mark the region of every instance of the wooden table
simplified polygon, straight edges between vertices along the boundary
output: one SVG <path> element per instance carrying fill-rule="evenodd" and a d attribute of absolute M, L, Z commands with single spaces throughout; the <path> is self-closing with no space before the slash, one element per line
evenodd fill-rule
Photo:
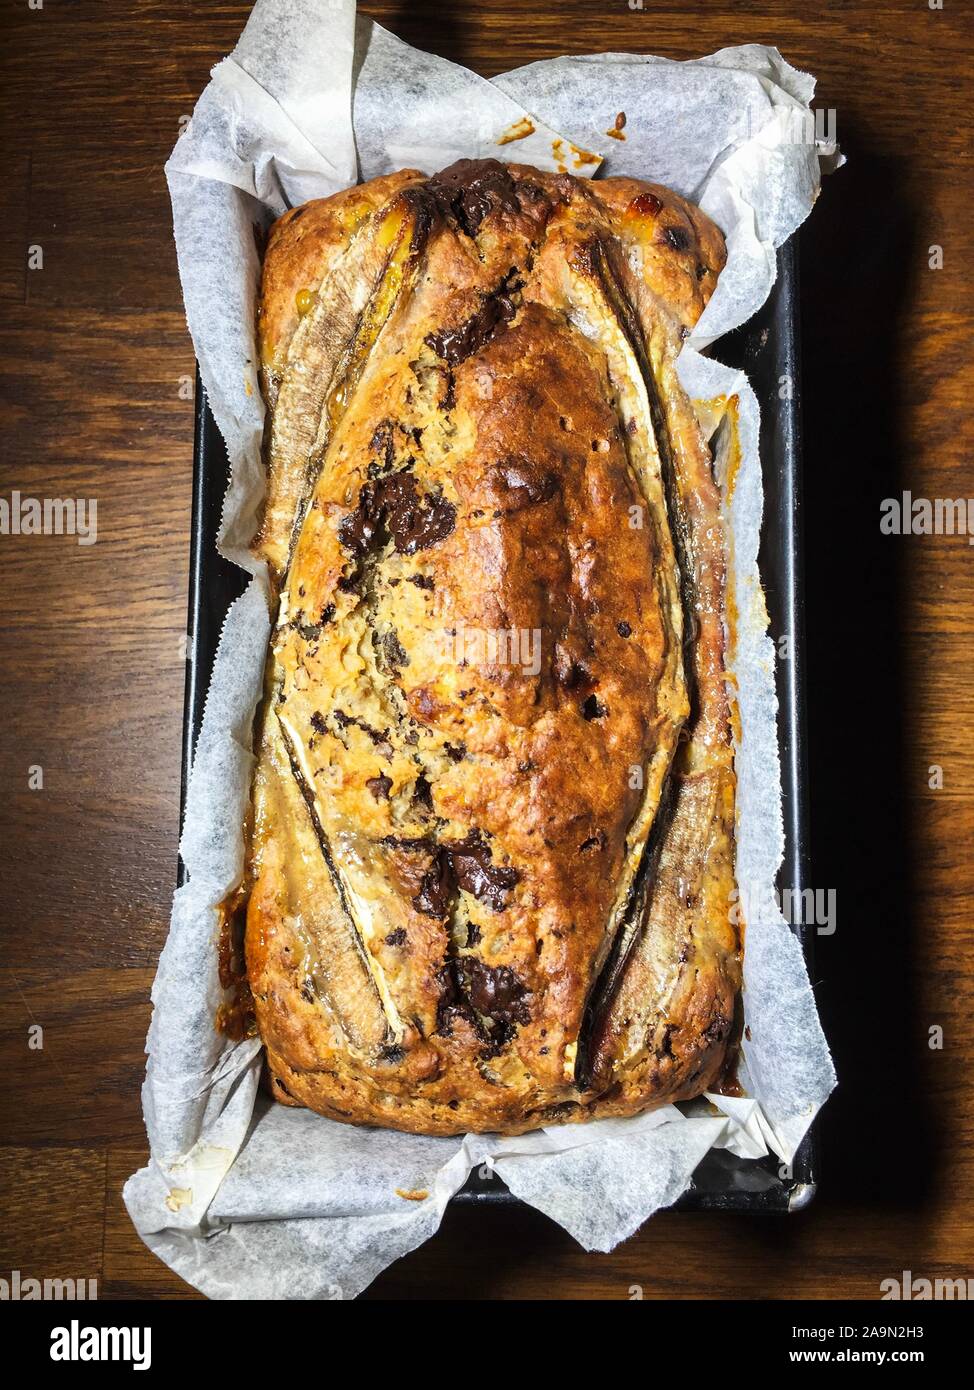
<path fill-rule="evenodd" d="M 838 890 L 838 930 L 819 942 L 816 988 L 842 1082 L 823 1119 L 822 1193 L 808 1211 L 790 1219 L 664 1214 L 612 1255 L 590 1256 L 534 1212 L 451 1210 L 438 1237 L 378 1279 L 369 1296 L 624 1298 L 635 1283 L 650 1297 L 878 1297 L 880 1280 L 908 1269 L 928 1277 L 974 1274 L 974 1219 L 971 1214 L 971 916 L 974 891 L 974 553 L 965 536 L 881 536 L 879 502 L 906 489 L 926 498 L 974 496 L 971 163 L 972 10 L 958 0 L 931 11 L 925 0 L 772 0 L 754 5 L 565 0 L 555 5 L 463 0 L 444 6 L 406 1 L 362 7 L 405 38 L 488 74 L 564 51 L 635 50 L 682 58 L 743 41 L 767 41 L 819 78 L 818 105 L 835 108 L 848 166 L 829 180 L 801 240 L 806 401 L 809 702 L 814 885 Z M 176 857 L 192 453 L 192 347 L 185 331 L 162 165 L 214 62 L 232 48 L 249 6 L 205 0 L 189 3 L 7 5 L 1 75 L 4 238 L 0 239 L 4 495 L 97 497 L 98 545 L 81 547 L 70 537 L 2 537 L 3 885 L 2 1006 L 3 1067 L 1 1271 L 98 1278 L 101 1297 L 196 1297 L 140 1244 L 120 1203 L 120 1184 L 146 1155 L 139 1096 L 150 984 L 167 928 Z M 44 268 L 28 269 L 28 248 L 40 246 Z M 943 247 L 943 269 L 928 267 L 932 245 Z M 29 1047 L 31 1025 L 43 1027 L 43 1049 Z M 933 1027 L 943 1028 L 943 1049 L 928 1046 Z"/>

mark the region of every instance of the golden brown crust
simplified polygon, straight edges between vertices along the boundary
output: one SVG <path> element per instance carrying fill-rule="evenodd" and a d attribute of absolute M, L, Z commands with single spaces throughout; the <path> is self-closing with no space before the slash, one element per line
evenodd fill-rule
<path fill-rule="evenodd" d="M 561 1120 L 637 1112 L 710 1086 L 724 1062 L 740 975 L 740 946 L 728 915 L 733 876 L 733 767 L 723 680 L 723 535 L 707 450 L 672 368 L 683 336 L 702 311 L 724 260 L 721 235 L 703 215 L 667 190 L 630 180 L 585 181 L 487 161 L 464 162 L 430 181 L 408 170 L 290 214 L 273 229 L 265 262 L 260 321 L 264 385 L 270 404 L 268 505 L 258 545 L 281 592 L 270 658 L 255 782 L 247 966 L 276 1095 L 340 1119 L 437 1134 L 491 1129 L 514 1133 Z"/>
<path fill-rule="evenodd" d="M 299 296 L 304 292 L 315 295 L 333 259 L 370 215 L 385 205 L 403 188 L 424 178 L 417 170 L 404 170 L 291 209 L 275 222 L 269 234 L 264 260 L 258 320 L 258 345 L 260 362 L 266 380 L 283 371 L 287 350 L 301 315 Z"/>

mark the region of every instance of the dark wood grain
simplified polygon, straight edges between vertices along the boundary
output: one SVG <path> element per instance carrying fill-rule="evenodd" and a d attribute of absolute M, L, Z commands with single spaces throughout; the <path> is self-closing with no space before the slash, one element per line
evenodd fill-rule
<path fill-rule="evenodd" d="M 439 1236 L 379 1278 L 367 1297 L 625 1298 L 634 1283 L 649 1297 L 877 1297 L 881 1279 L 907 1268 L 930 1277 L 972 1274 L 972 911 L 974 907 L 974 550 L 964 537 L 881 537 L 878 503 L 904 489 L 928 498 L 974 496 L 971 113 L 972 11 L 957 0 L 934 12 L 921 0 L 672 4 L 560 0 L 560 4 L 406 1 L 362 7 L 407 40 L 489 74 L 564 51 L 635 50 L 682 59 L 748 40 L 776 43 L 792 63 L 818 74 L 818 105 L 835 108 L 849 165 L 830 180 L 802 235 L 809 687 L 814 884 L 838 890 L 838 930 L 819 942 L 815 984 L 842 1081 L 823 1118 L 823 1188 L 808 1212 L 782 1221 L 663 1213 L 613 1255 L 591 1256 L 532 1211 L 450 1209 Z M 151 975 L 166 932 L 176 858 L 193 417 L 179 385 L 194 366 L 183 320 L 162 164 L 212 65 L 234 45 L 247 5 L 89 2 L 4 7 L 1 71 L 0 397 L 4 442 L 1 491 L 98 498 L 99 544 L 85 549 L 67 537 L 1 537 L 0 676 L 3 868 L 0 1269 L 98 1279 L 102 1297 L 194 1298 L 138 1241 L 120 1202 L 121 1183 L 145 1157 L 139 1102 Z M 43 245 L 44 270 L 27 270 L 27 246 Z M 30 1025 L 44 1027 L 44 1050 L 28 1049 Z M 944 269 L 928 269 L 930 245 L 944 247 Z M 28 768 L 43 767 L 43 790 L 29 789 Z M 928 1047 L 933 1026 L 944 1028 L 943 1050 Z M 943 790 L 929 787 L 931 766 L 943 768 Z M 912 1115 L 909 1143 L 897 1117 Z"/>

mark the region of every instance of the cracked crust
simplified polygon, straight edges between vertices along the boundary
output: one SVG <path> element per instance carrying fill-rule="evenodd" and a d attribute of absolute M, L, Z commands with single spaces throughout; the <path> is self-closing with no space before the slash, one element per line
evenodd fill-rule
<path fill-rule="evenodd" d="M 723 543 L 708 450 L 672 368 L 681 343 L 711 293 L 725 256 L 719 231 L 669 190 L 623 178 L 590 183 L 521 166 L 464 161 L 430 181 L 409 170 L 291 212 L 273 228 L 265 260 L 260 319 L 262 383 L 268 403 L 268 498 L 256 549 L 267 558 L 281 603 L 267 668 L 247 866 L 247 971 L 276 1098 L 340 1119 L 435 1134 L 524 1129 L 607 1114 L 632 1114 L 705 1090 L 724 1066 L 740 980 L 740 943 L 732 923 L 734 778 L 724 679 Z"/>

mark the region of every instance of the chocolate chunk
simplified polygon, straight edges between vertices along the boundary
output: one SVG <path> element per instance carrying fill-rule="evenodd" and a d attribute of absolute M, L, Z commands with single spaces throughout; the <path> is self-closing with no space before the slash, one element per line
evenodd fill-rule
<path fill-rule="evenodd" d="M 398 927 L 387 935 L 384 939 L 386 945 L 393 947 L 404 945 L 408 937 L 404 927 Z"/>
<path fill-rule="evenodd" d="M 373 796 L 377 801 L 383 799 L 388 799 L 390 794 L 393 783 L 391 778 L 384 774 L 380 774 L 367 780 L 365 784 Z"/>
<path fill-rule="evenodd" d="M 456 745 L 446 742 L 444 744 L 444 750 L 451 761 L 457 763 L 463 760 L 467 755 L 467 750 L 466 745 L 462 742 Z"/>
<path fill-rule="evenodd" d="M 358 717 L 350 716 L 344 711 L 337 708 L 333 713 L 334 720 L 339 729 L 344 730 L 350 727 L 356 727 L 366 735 L 383 756 L 392 757 L 392 748 L 388 740 L 388 730 L 380 732 Z M 311 722 L 314 723 L 314 715 Z M 325 732 L 323 727 L 320 731 Z"/>
<path fill-rule="evenodd" d="M 364 556 L 376 535 L 378 527 L 372 503 L 374 483 L 370 482 L 363 486 L 356 509 L 344 517 L 339 525 L 338 532 L 341 545 L 357 557 Z M 346 588 L 355 584 L 355 576 L 351 576 L 346 580 L 344 576 L 339 582 L 339 586 Z"/>
<path fill-rule="evenodd" d="M 485 218 L 492 210 L 503 208 L 515 211 L 519 208 L 514 181 L 504 165 L 493 159 L 460 159 L 435 175 L 425 185 L 426 192 L 431 195 L 444 214 L 454 220 L 467 235 L 473 236 Z"/>
<path fill-rule="evenodd" d="M 731 1019 L 719 1013 L 708 1025 L 702 1036 L 710 1043 L 715 1044 L 723 1040 L 728 1034 L 731 1023 Z"/>
<path fill-rule="evenodd" d="M 431 855 L 436 851 L 437 847 L 434 841 L 427 836 L 409 837 L 390 835 L 382 838 L 380 844 L 387 848 L 412 852 L 425 852 Z"/>
<path fill-rule="evenodd" d="M 313 729 L 320 734 L 324 734 L 327 730 L 327 726 L 323 716 L 318 710 L 311 713 L 310 721 Z"/>
<path fill-rule="evenodd" d="M 520 881 L 521 875 L 517 869 L 492 864 L 490 847 L 477 832 L 473 831 L 463 841 L 445 845 L 445 849 L 458 887 L 484 902 L 496 913 L 506 909 L 506 895 Z"/>
<path fill-rule="evenodd" d="M 520 202 L 529 204 L 547 201 L 547 194 L 541 186 L 531 181 L 524 180 L 518 185 L 517 190 Z"/>
<path fill-rule="evenodd" d="M 482 1056 L 496 1055 L 515 1035 L 517 1024 L 525 1025 L 531 1021 L 526 1001 L 527 990 L 515 972 L 506 966 L 488 967 L 476 956 L 462 956 L 445 963 L 437 976 L 440 993 L 437 1010 L 437 1025 L 440 1032 L 450 1034 L 455 1019 L 464 1018 L 488 1045 Z M 490 1020 L 489 1031 L 481 1021 L 481 1017 Z"/>
<path fill-rule="evenodd" d="M 451 900 L 458 889 L 468 892 L 496 912 L 506 910 L 508 894 L 521 879 L 520 871 L 510 866 L 494 865 L 491 861 L 491 849 L 478 831 L 472 831 L 465 840 L 434 846 L 430 840 L 402 841 L 390 836 L 381 842 L 386 846 L 412 849 L 427 846 L 434 854 L 433 862 L 425 872 L 419 891 L 413 899 L 414 908 L 426 915 L 443 918 L 448 915 Z"/>
<path fill-rule="evenodd" d="M 413 899 L 413 906 L 417 911 L 426 915 L 441 919 L 447 916 L 453 888 L 453 877 L 449 856 L 440 851 L 436 854 L 432 864 L 424 876 L 419 892 Z"/>
<path fill-rule="evenodd" d="M 414 785 L 413 798 L 415 803 L 428 810 L 433 811 L 433 805 L 431 785 L 426 777 L 420 773 Z"/>
<path fill-rule="evenodd" d="M 624 638 L 629 638 L 632 633 L 632 629 L 629 623 L 621 620 L 617 625 L 617 631 L 620 636 Z"/>
<path fill-rule="evenodd" d="M 459 1017 L 466 1018 L 480 1031 L 468 1004 L 461 996 L 455 970 L 455 962 L 449 961 L 444 964 L 436 977 L 440 992 L 440 996 L 437 1003 L 437 1031 L 447 1035 L 452 1034 L 453 1021 Z"/>
<path fill-rule="evenodd" d="M 460 956 L 456 963 L 458 980 L 463 993 L 477 1012 L 500 1022 L 528 1023 L 530 1017 L 524 1000 L 527 990 L 513 969 L 503 965 L 494 967 L 486 966 L 477 956 Z"/>
<path fill-rule="evenodd" d="M 408 578 L 408 582 L 423 590 L 432 592 L 435 588 L 435 584 L 432 577 L 422 574 L 416 574 Z"/>
<path fill-rule="evenodd" d="M 472 316 L 455 328 L 442 329 L 426 336 L 425 343 L 451 366 L 456 366 L 483 348 L 492 338 L 500 325 L 514 318 L 515 308 L 505 281 L 505 287 L 486 297 L 480 307 Z M 517 288 L 511 284 L 510 289 Z"/>
<path fill-rule="evenodd" d="M 384 527 L 400 554 L 412 554 L 435 543 L 451 533 L 455 527 L 456 513 L 454 506 L 441 497 L 420 496 L 415 478 L 407 470 L 367 481 L 361 489 L 356 508 L 343 519 L 339 526 L 339 538 L 342 545 L 359 559 L 381 538 Z"/>
<path fill-rule="evenodd" d="M 375 456 L 378 466 L 386 471 L 392 468 L 394 461 L 394 427 L 392 421 L 386 420 L 375 427 L 370 443 L 370 449 Z"/>
<path fill-rule="evenodd" d="M 586 699 L 581 707 L 581 711 L 584 718 L 589 721 L 604 717 L 607 711 L 594 694 L 592 694 Z"/>

